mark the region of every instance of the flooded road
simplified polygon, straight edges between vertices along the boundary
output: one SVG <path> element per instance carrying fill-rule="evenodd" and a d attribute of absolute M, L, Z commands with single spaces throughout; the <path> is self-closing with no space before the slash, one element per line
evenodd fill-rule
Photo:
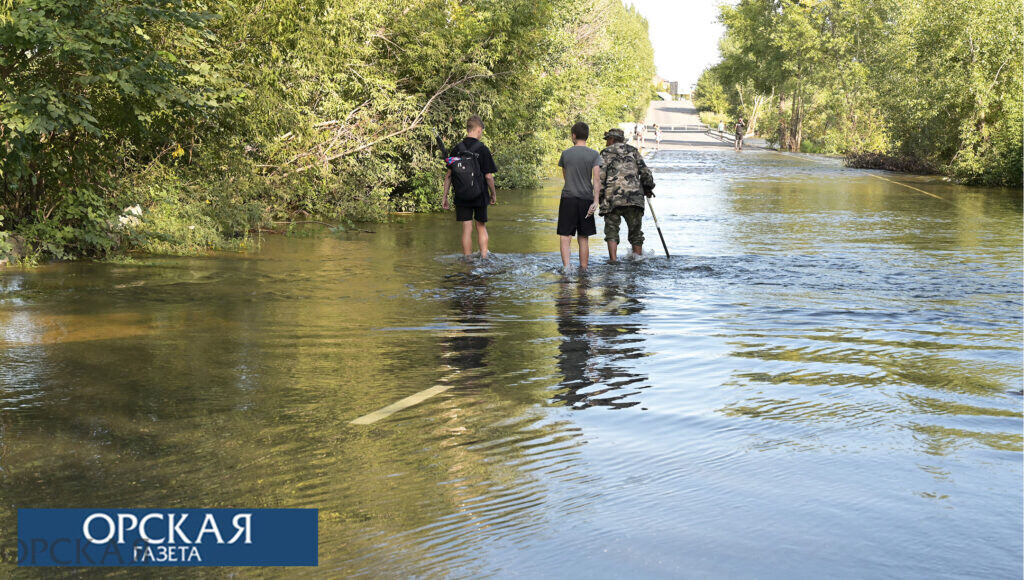
<path fill-rule="evenodd" d="M 0 274 L 0 545 L 13 546 L 17 507 L 319 507 L 319 568 L 260 570 L 262 577 L 783 577 L 1020 578 L 1022 557 L 1021 192 L 960 187 L 936 179 L 852 170 L 826 159 L 757 151 L 662 151 L 649 159 L 658 184 L 654 204 L 673 257 L 667 261 L 647 217 L 647 260 L 609 265 L 597 237 L 589 275 L 562 275 L 554 230 L 560 183 L 538 191 L 502 192 L 490 213 L 492 259 L 467 263 L 455 256 L 459 236 L 451 214 L 411 216 L 342 237 L 268 237 L 259 253 L 198 258 L 153 258 L 134 264 L 68 264 Z M 429 389 L 422 401 L 364 425 L 350 422 Z M 203 569 L 204 576 L 251 575 L 253 570 Z M 43 573 L 2 564 L 3 573 L 35 578 Z M 192 576 L 196 573 L 162 568 L 152 576 Z M 126 577 L 139 571 L 104 569 L 99 573 Z"/>

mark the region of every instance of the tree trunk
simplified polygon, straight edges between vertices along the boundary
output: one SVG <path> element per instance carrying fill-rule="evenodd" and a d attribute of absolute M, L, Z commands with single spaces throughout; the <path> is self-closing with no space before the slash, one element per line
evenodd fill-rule
<path fill-rule="evenodd" d="M 788 149 L 789 139 L 789 134 L 786 122 L 784 104 L 784 91 L 780 90 L 779 94 L 778 113 L 779 118 L 778 137 L 778 147 L 780 151 Z"/>
<path fill-rule="evenodd" d="M 754 111 L 751 117 L 750 123 L 748 125 L 748 133 L 752 135 L 756 135 L 756 126 L 758 118 L 770 103 L 775 94 L 775 87 L 772 87 L 770 95 L 755 95 Z"/>
<path fill-rule="evenodd" d="M 790 108 L 790 116 L 789 133 L 787 143 L 788 147 L 787 148 L 788 151 L 794 151 L 794 143 L 796 135 L 798 120 L 798 96 L 800 91 L 799 84 L 794 92 Z"/>
<path fill-rule="evenodd" d="M 796 98 L 796 113 L 793 122 L 793 136 L 790 144 L 792 151 L 798 152 L 801 150 L 802 134 L 803 106 L 803 97 L 802 93 Z"/>

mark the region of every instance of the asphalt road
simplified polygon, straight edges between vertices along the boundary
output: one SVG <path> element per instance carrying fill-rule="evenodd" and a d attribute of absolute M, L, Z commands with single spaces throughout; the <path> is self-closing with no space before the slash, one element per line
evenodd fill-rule
<path fill-rule="evenodd" d="M 650 150 L 656 147 L 653 130 L 654 123 L 664 126 L 695 125 L 701 122 L 692 101 L 651 101 L 646 117 L 648 130 L 647 137 L 645 141 L 645 148 Z M 703 150 L 732 149 L 732 142 L 723 142 L 704 133 L 692 132 L 672 132 L 664 131 L 661 146 L 661 150 Z"/>

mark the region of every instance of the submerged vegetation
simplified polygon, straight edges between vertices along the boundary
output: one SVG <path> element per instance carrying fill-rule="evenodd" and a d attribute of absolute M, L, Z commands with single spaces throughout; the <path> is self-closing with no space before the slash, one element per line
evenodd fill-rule
<path fill-rule="evenodd" d="M 720 19 L 727 31 L 720 45 L 723 61 L 703 72 L 693 95 L 699 109 L 719 115 L 742 115 L 750 119 L 748 126 L 784 150 L 825 152 L 846 155 L 851 166 L 946 173 L 967 183 L 1009 186 L 1021 186 L 1024 79 L 1022 72 L 1022 4 L 1016 0 L 979 0 L 975 2 L 940 0 L 744 0 L 723 7 Z"/>
<path fill-rule="evenodd" d="M 0 252 L 10 252 L 14 239 L 25 253 L 59 258 L 100 257 L 129 250 L 180 252 L 246 245 L 248 232 L 268 221 L 314 216 L 328 219 L 379 220 L 390 210 L 430 210 L 438 207 L 441 165 L 435 142 L 454 143 L 468 114 L 480 114 L 487 123 L 485 138 L 499 163 L 499 187 L 536 185 L 575 120 L 601 127 L 639 118 L 650 97 L 653 55 L 644 18 L 618 0 L 463 0 L 200 1 L 196 0 L 0 0 Z"/>

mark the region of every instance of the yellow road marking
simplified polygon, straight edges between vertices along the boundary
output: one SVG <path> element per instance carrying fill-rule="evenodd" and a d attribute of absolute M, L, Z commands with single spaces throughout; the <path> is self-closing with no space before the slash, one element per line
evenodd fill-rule
<path fill-rule="evenodd" d="M 903 186 L 924 194 L 943 201 L 949 202 L 949 200 L 913 186 L 903 183 L 888 179 L 887 178 L 872 174 L 869 174 L 870 176 L 892 183 Z"/>
<path fill-rule="evenodd" d="M 875 174 L 868 174 L 869 176 L 908 188 L 940 200 L 952 203 L 952 202 L 942 197 L 913 186 L 886 178 Z M 771 152 L 789 157 L 791 154 L 775 150 L 764 148 L 763 149 Z M 804 157 L 799 157 L 802 159 L 808 159 L 815 162 L 825 163 L 816 159 Z"/>
<path fill-rule="evenodd" d="M 359 425 L 369 425 L 387 417 L 397 412 L 418 404 L 428 399 L 454 387 L 454 385 L 449 384 L 445 385 L 437 385 L 415 394 L 402 399 L 381 409 L 368 414 L 353 420 L 349 423 Z"/>

